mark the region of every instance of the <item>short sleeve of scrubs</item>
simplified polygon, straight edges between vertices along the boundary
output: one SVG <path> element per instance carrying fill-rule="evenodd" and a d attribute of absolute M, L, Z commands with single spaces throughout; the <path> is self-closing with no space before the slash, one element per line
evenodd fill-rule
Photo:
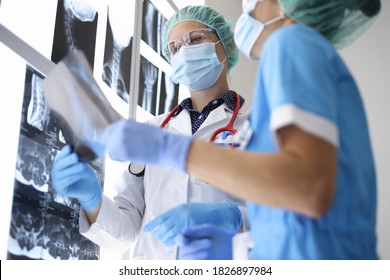
<path fill-rule="evenodd" d="M 326 43 L 324 38 L 309 28 L 298 24 L 280 29 L 272 35 L 264 46 L 260 67 L 263 83 L 264 92 L 271 115 L 270 120 L 270 128 L 275 137 L 277 130 L 285 126 L 293 124 L 314 135 L 329 142 L 337 147 L 338 143 L 337 115 L 336 108 L 337 101 L 336 78 L 335 72 L 332 66 L 332 61 L 336 52 L 330 44 Z"/>

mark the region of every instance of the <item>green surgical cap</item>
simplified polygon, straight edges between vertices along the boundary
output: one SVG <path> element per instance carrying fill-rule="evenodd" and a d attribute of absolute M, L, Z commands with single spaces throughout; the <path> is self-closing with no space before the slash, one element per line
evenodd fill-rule
<path fill-rule="evenodd" d="M 174 26 L 182 22 L 189 21 L 195 21 L 203 24 L 208 27 L 215 29 L 220 40 L 226 52 L 228 61 L 228 71 L 229 73 L 238 62 L 239 52 L 234 42 L 234 34 L 231 28 L 231 23 L 225 19 L 223 15 L 218 12 L 210 7 L 206 6 L 186 6 L 178 11 L 168 20 L 164 26 L 162 31 L 161 42 L 164 49 L 168 40 L 169 35 Z M 164 52 L 163 53 L 167 60 L 170 62 L 170 56 Z"/>
<path fill-rule="evenodd" d="M 286 15 L 301 23 L 309 26 L 315 29 L 322 34 L 337 48 L 342 48 L 349 45 L 365 31 L 370 25 L 375 17 L 379 13 L 381 6 L 380 0 L 278 0 Z"/>

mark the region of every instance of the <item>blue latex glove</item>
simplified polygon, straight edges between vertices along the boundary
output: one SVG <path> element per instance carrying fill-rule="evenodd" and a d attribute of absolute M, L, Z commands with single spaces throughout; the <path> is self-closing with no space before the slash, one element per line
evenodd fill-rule
<path fill-rule="evenodd" d="M 234 234 L 238 232 L 242 224 L 242 215 L 236 203 L 228 202 L 224 203 L 187 203 L 179 205 L 165 212 L 147 224 L 144 228 L 145 232 L 153 231 L 152 235 L 154 239 L 159 240 L 167 246 L 175 245 L 176 236 L 186 228 L 196 225 L 207 223 L 222 227 L 226 230 Z"/>
<path fill-rule="evenodd" d="M 160 128 L 146 124 L 138 123 L 132 120 L 120 120 L 108 126 L 101 137 L 101 141 L 106 145 L 108 153 L 111 159 L 119 161 L 132 161 L 145 163 L 166 165 L 181 171 L 186 171 L 186 161 L 188 152 L 192 139 L 191 137 L 169 132 Z"/>
<path fill-rule="evenodd" d="M 178 246 L 178 259 L 185 260 L 228 260 L 232 259 L 232 237 L 235 235 L 226 231 L 221 228 L 211 224 L 204 224 L 185 229 L 182 233 L 177 236 L 176 242 Z"/>
<path fill-rule="evenodd" d="M 79 201 L 82 207 L 86 210 L 91 210 L 97 207 L 102 197 L 102 190 L 95 173 L 91 166 L 88 163 L 79 161 L 79 157 L 76 153 L 72 153 L 71 146 L 66 145 L 55 158 L 51 172 L 51 180 L 54 188 L 58 194 L 75 198 Z"/>

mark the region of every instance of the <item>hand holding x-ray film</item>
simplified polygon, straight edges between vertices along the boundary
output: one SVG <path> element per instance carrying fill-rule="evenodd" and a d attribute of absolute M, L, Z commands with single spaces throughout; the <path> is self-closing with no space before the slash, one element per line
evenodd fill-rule
<path fill-rule="evenodd" d="M 93 77 L 92 71 L 84 55 L 81 51 L 76 50 L 69 54 L 52 69 L 44 80 L 44 94 L 50 108 L 57 114 L 60 121 L 59 126 L 63 133 L 66 140 L 80 156 L 80 160 L 90 161 L 102 155 L 104 151 L 104 147 L 95 141 L 108 125 L 123 118 L 117 111 L 113 109 L 96 82 Z"/>

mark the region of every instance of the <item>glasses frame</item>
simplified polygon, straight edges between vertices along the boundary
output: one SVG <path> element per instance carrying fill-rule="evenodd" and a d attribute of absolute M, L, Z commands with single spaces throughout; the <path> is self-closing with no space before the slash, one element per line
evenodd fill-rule
<path fill-rule="evenodd" d="M 179 51 L 182 46 L 187 46 L 199 44 L 205 42 L 213 42 L 212 40 L 208 41 L 203 41 L 199 43 L 195 43 L 193 44 L 188 40 L 192 37 L 190 37 L 190 33 L 200 31 L 207 31 L 211 33 L 212 34 L 217 34 L 217 31 L 213 28 L 209 28 L 202 28 L 189 31 L 184 34 L 183 35 L 180 41 L 179 39 L 169 41 L 165 46 L 164 49 L 165 53 L 171 58 L 173 58 Z M 173 54 L 169 47 L 170 43 L 171 45 L 172 43 L 176 44 L 173 46 L 180 46 L 178 50 Z"/>

